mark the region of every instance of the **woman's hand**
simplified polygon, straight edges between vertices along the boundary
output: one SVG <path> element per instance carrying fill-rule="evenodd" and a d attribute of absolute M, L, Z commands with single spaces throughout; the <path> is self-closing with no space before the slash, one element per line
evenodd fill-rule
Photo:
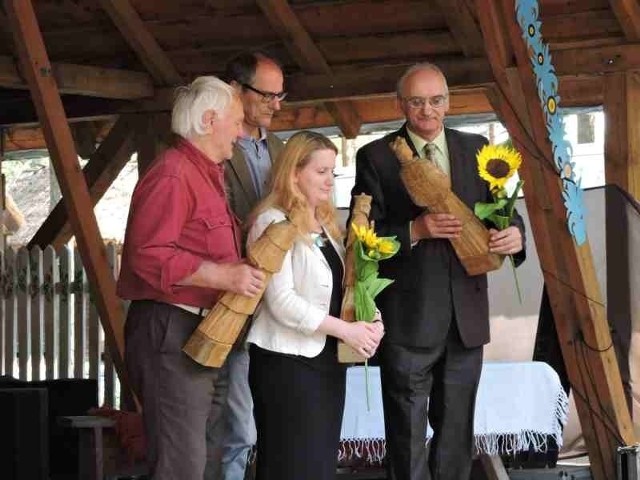
<path fill-rule="evenodd" d="M 382 322 L 371 322 L 357 321 L 359 322 L 346 323 L 341 339 L 348 345 L 365 358 L 371 358 L 375 353 L 384 334 L 384 327 Z"/>

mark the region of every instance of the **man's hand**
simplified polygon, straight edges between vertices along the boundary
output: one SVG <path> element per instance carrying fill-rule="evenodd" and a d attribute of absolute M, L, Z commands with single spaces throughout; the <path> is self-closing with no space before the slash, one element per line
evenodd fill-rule
<path fill-rule="evenodd" d="M 446 213 L 425 213 L 415 218 L 411 224 L 411 241 L 416 242 L 423 239 L 437 238 L 450 239 L 459 237 L 462 231 L 462 223 L 456 216 Z"/>
<path fill-rule="evenodd" d="M 227 291 L 250 297 L 254 296 L 262 290 L 265 278 L 265 274 L 260 270 L 249 265 L 243 261 L 234 263 L 216 263 L 204 261 L 195 273 L 178 283 L 182 285 L 192 285 L 212 288 L 218 290 Z"/>
<path fill-rule="evenodd" d="M 262 271 L 243 262 L 233 263 L 218 264 L 220 278 L 225 284 L 219 289 L 236 293 L 245 296 L 252 297 L 260 292 L 263 286 L 265 275 Z"/>
<path fill-rule="evenodd" d="M 523 241 L 521 232 L 516 226 L 510 226 L 505 229 L 500 231 L 494 229 L 490 229 L 489 248 L 490 252 L 505 255 L 512 255 L 520 252 L 523 248 Z"/>

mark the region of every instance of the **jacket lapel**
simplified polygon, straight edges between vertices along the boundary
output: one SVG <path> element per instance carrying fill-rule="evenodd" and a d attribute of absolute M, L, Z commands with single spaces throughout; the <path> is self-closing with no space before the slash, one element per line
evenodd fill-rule
<path fill-rule="evenodd" d="M 445 129 L 445 138 L 447 143 L 447 147 L 449 155 L 450 170 L 452 190 L 460 197 L 464 196 L 465 186 L 465 178 L 463 158 L 464 158 L 460 142 L 455 140 L 455 132 L 449 129 Z"/>
<path fill-rule="evenodd" d="M 272 167 L 283 148 L 283 143 L 278 137 L 271 133 L 267 133 L 267 148 Z"/>
<path fill-rule="evenodd" d="M 241 148 L 236 145 L 234 148 L 232 157 L 229 161 L 229 165 L 237 179 L 245 195 L 246 203 L 253 206 L 257 201 L 257 196 L 249 170 Z"/>
<path fill-rule="evenodd" d="M 328 231 L 323 226 L 323 230 L 339 257 L 343 267 L 343 273 L 345 270 L 344 258 L 345 256 L 345 249 L 341 242 L 339 242 L 332 237 Z M 332 269 L 331 268 L 320 248 L 315 244 L 310 247 L 312 251 L 323 263 L 328 270 Z M 344 281 L 344 272 L 342 281 Z"/>

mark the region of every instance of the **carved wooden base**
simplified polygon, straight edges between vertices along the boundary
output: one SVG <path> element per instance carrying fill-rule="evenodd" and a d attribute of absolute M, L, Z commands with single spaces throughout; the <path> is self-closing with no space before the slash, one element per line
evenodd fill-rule
<path fill-rule="evenodd" d="M 338 341 L 337 350 L 338 363 L 364 363 L 366 359 L 347 344 L 341 341 Z"/>
<path fill-rule="evenodd" d="M 219 342 L 208 337 L 198 329 L 196 329 L 183 348 L 183 351 L 195 361 L 204 366 L 220 368 L 224 363 L 233 345 Z"/>

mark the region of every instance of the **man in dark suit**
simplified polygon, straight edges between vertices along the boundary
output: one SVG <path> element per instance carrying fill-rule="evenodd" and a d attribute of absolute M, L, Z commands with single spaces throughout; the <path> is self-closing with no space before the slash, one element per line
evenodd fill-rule
<path fill-rule="evenodd" d="M 437 66 L 425 63 L 411 67 L 398 82 L 398 103 L 407 120 L 401 129 L 363 147 L 357 153 L 356 179 L 352 194 L 365 193 L 372 196 L 371 220 L 375 221 L 377 235 L 396 236 L 401 243 L 400 254 L 380 264 L 380 276 L 395 279 L 394 283 L 377 297 L 387 332 L 380 348 L 380 356 L 389 476 L 396 480 L 452 479 L 465 480 L 469 478 L 473 448 L 473 419 L 476 395 L 482 364 L 483 345 L 489 341 L 489 319 L 486 275 L 468 276 L 448 240 L 460 236 L 462 226 L 461 221 L 451 214 L 430 213 L 412 202 L 399 175 L 400 164 L 388 144 L 401 135 L 418 156 L 432 160 L 450 176 L 453 191 L 472 210 L 476 201 L 490 201 L 488 185 L 477 174 L 476 152 L 488 142 L 484 137 L 445 128 L 442 122 L 449 107 L 448 89 L 445 77 Z M 517 214 L 512 225 L 503 231 L 491 230 L 489 247 L 492 252 L 513 255 L 519 264 L 524 260 L 524 231 L 521 219 Z M 427 417 L 434 431 L 428 461 L 425 446 Z"/>
<path fill-rule="evenodd" d="M 284 145 L 278 137 L 267 131 L 274 115 L 280 108 L 285 97 L 283 72 L 277 61 L 263 52 L 250 51 L 241 53 L 229 62 L 222 78 L 237 90 L 243 104 L 244 118 L 242 127 L 243 133 L 234 146 L 232 158 L 225 164 L 225 181 L 229 205 L 247 233 L 245 222 L 254 206 L 267 193 L 271 167 Z M 222 480 L 240 480 L 244 479 L 249 451 L 256 441 L 256 430 L 253 414 L 253 404 L 248 382 L 249 355 L 245 345 L 238 345 L 230 352 L 227 362 L 229 369 L 229 386 L 225 412 L 219 419 L 209 423 L 210 454 L 214 450 L 211 446 L 214 442 L 219 420 L 225 422 L 222 443 Z M 205 480 L 215 479 L 215 459 L 208 461 Z"/>

